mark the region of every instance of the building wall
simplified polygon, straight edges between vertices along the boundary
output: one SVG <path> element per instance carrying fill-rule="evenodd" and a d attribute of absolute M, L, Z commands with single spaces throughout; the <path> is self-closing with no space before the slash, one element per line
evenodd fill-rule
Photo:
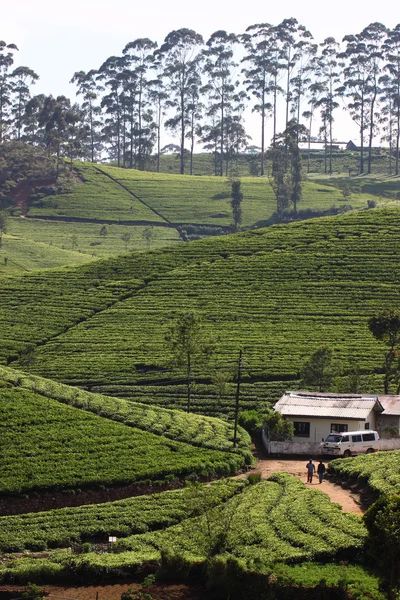
<path fill-rule="evenodd" d="M 376 429 L 382 438 L 389 438 L 394 436 L 392 435 L 399 435 L 400 421 L 400 417 L 396 415 L 382 415 L 377 415 L 376 425 Z"/>
<path fill-rule="evenodd" d="M 318 418 L 296 417 L 288 417 L 289 420 L 294 423 L 301 423 L 310 424 L 304 428 L 309 430 L 309 435 L 296 436 L 292 437 L 294 442 L 305 443 L 321 443 L 332 432 L 332 425 L 347 425 L 348 431 L 360 430 L 364 430 L 366 424 L 369 424 L 367 428 L 370 429 L 375 429 L 376 423 L 374 410 L 372 410 L 366 421 L 362 420 L 349 420 L 333 418 Z"/>

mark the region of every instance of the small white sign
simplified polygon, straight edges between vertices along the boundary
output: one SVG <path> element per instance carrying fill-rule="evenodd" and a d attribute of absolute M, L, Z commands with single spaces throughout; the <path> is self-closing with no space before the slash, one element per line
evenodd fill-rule
<path fill-rule="evenodd" d="M 110 535 L 108 539 L 109 543 L 112 543 L 117 541 L 117 537 L 111 536 Z"/>

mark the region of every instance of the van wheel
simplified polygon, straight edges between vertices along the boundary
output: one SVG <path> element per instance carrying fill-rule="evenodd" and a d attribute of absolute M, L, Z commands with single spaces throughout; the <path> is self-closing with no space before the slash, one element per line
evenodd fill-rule
<path fill-rule="evenodd" d="M 349 450 L 347 450 L 345 451 L 343 456 L 346 458 L 347 458 L 351 456 L 351 451 Z"/>
<path fill-rule="evenodd" d="M 372 448 L 368 448 L 366 452 L 368 454 L 374 453 L 374 449 Z"/>

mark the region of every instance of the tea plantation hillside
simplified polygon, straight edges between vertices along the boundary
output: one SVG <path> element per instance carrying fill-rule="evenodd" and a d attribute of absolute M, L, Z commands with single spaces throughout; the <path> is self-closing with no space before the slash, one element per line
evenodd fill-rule
<path fill-rule="evenodd" d="M 14 202 L 7 220 L 0 260 L 0 274 L 17 274 L 22 272 L 87 262 L 132 251 L 154 249 L 177 243 L 228 232 L 232 229 L 232 212 L 230 204 L 231 184 L 228 179 L 210 176 L 186 176 L 146 172 L 89 163 L 75 162 L 72 175 L 68 170 L 68 178 L 62 185 L 34 186 L 27 180 L 25 189 L 19 181 L 14 200 L 6 197 L 7 203 Z M 364 208 L 372 201 L 382 204 L 389 201 L 379 186 L 371 186 L 371 192 L 358 183 L 358 179 L 351 179 L 352 193 L 350 198 L 343 196 L 341 189 L 350 185 L 346 179 L 334 178 L 320 182 L 305 182 L 299 217 L 348 211 L 352 208 Z M 276 221 L 276 201 L 268 178 L 244 177 L 241 182 L 244 196 L 242 203 L 243 227 L 248 228 L 268 225 Z"/>
<path fill-rule="evenodd" d="M 65 194 L 47 196 L 31 201 L 27 216 L 56 219 L 78 219 L 86 221 L 137 225 L 150 223 L 157 227 L 189 225 L 226 228 L 232 226 L 232 213 L 230 205 L 230 184 L 227 179 L 209 176 L 201 177 L 148 172 L 84 163 L 75 163 L 75 168 L 82 181 Z M 272 188 L 267 178 L 247 177 L 242 179 L 243 195 L 243 226 L 251 226 L 269 221 L 276 210 L 276 203 Z M 339 209 L 349 202 L 343 198 L 340 189 L 320 184 L 305 182 L 301 209 L 312 209 L 319 212 L 334 208 Z M 350 204 L 355 208 L 366 207 L 367 203 L 373 196 L 366 194 L 355 193 Z"/>
<path fill-rule="evenodd" d="M 171 413 L 169 421 L 171 431 L 168 439 L 160 433 L 160 422 L 152 425 L 146 406 L 136 406 L 136 421 L 132 414 L 115 413 L 124 408 L 119 403 L 114 408 L 114 415 L 107 417 L 107 404 L 102 411 L 97 397 L 97 412 L 88 399 L 82 411 L 75 395 L 75 406 L 66 405 L 65 400 L 58 401 L 27 389 L 2 387 L 0 391 L 0 457 L 2 468 L 0 483 L 0 493 L 1 497 L 34 492 L 53 491 L 132 484 L 198 475 L 207 476 L 234 474 L 244 464 L 245 458 L 241 450 L 234 451 L 225 423 L 203 417 L 185 415 L 184 419 L 187 430 L 191 429 L 192 440 L 179 441 L 179 432 L 175 437 L 171 426 L 176 421 L 179 429 L 180 413 Z M 213 442 L 203 429 L 214 430 Z M 243 431 L 243 441 L 246 446 L 247 437 Z M 168 416 L 164 410 L 164 421 Z"/>
<path fill-rule="evenodd" d="M 393 208 L 354 212 L 343 216 L 319 219 L 185 244 L 163 250 L 100 261 L 80 267 L 3 279 L 0 291 L 0 320 L 3 338 L 1 348 L 1 362 L 56 380 L 109 394 L 130 397 L 145 402 L 179 407 L 185 405 L 183 373 L 171 367 L 172 356 L 164 337 L 174 321 L 183 311 L 196 310 L 204 317 L 204 335 L 214 340 L 216 348 L 209 367 L 194 365 L 197 387 L 194 400 L 194 410 L 211 414 L 231 412 L 233 400 L 233 383 L 220 398 L 212 385 L 212 376 L 219 370 L 231 377 L 240 347 L 244 350 L 244 370 L 243 403 L 254 407 L 259 401 L 274 400 L 283 389 L 297 386 L 298 371 L 305 359 L 322 343 L 331 345 L 345 364 L 356 359 L 365 374 L 373 373 L 382 363 L 382 348 L 369 334 L 366 323 L 369 316 L 384 307 L 397 306 L 400 300 L 399 249 L 400 211 Z"/>
<path fill-rule="evenodd" d="M 117 547 L 118 552 L 91 552 L 78 556 L 71 553 L 70 549 L 41 556 L 6 556 L 0 565 L 0 581 L 31 581 L 40 578 L 44 581 L 69 576 L 81 577 L 85 582 L 118 576 L 129 576 L 146 566 L 152 568 L 160 562 L 161 555 L 175 557 L 188 573 L 192 567 L 201 565 L 217 551 L 219 561 L 240 559 L 242 569 L 262 573 L 273 565 L 311 560 L 321 560 L 331 564 L 340 559 L 355 559 L 363 549 L 367 531 L 358 516 L 345 513 L 324 494 L 306 487 L 301 481 L 284 473 L 276 473 L 268 480 L 252 486 L 229 482 L 222 482 L 207 490 L 199 487 L 182 491 L 100 505 L 95 516 L 91 506 L 23 516 L 24 530 L 16 529 L 22 522 L 21 517 L 0 517 L 0 522 L 9 532 L 17 531 L 14 547 L 42 548 L 64 545 L 80 533 L 87 539 L 101 539 L 107 526 L 121 532 Z M 14 542 L 4 533 L 0 538 L 0 547 L 8 547 Z M 129 536 L 129 529 L 133 530 L 133 535 Z M 123 516 L 131 514 L 130 520 Z"/>

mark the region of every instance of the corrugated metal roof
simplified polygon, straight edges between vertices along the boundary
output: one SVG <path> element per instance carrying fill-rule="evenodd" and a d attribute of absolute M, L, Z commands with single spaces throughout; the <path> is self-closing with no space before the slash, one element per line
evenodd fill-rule
<path fill-rule="evenodd" d="M 383 409 L 376 395 L 336 394 L 330 393 L 286 392 L 277 403 L 274 408 L 285 416 L 296 416 L 322 418 L 336 418 L 347 419 L 366 420 L 371 411 L 375 408 L 380 413 Z"/>
<path fill-rule="evenodd" d="M 400 396 L 396 395 L 379 395 L 378 398 L 384 409 L 383 415 L 393 415 L 400 416 Z"/>

